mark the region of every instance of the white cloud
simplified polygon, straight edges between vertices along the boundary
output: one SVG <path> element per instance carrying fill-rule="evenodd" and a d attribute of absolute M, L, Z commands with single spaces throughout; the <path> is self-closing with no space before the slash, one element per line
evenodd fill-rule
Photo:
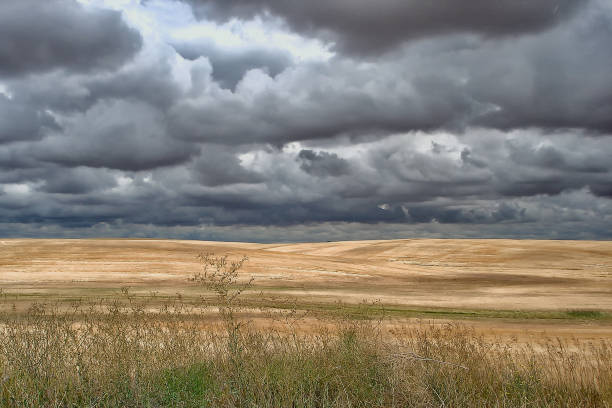
<path fill-rule="evenodd" d="M 4 184 L 2 187 L 4 191 L 6 194 L 15 195 L 26 195 L 31 193 L 32 189 L 29 184 L 21 183 L 16 183 L 14 184 Z"/>

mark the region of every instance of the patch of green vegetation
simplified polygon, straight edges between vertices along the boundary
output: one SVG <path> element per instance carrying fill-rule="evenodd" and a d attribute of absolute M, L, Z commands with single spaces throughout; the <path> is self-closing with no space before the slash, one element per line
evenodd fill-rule
<path fill-rule="evenodd" d="M 270 300 L 260 299 L 249 299 L 245 304 L 253 307 L 274 308 L 284 310 L 293 308 L 329 316 L 342 316 L 355 319 L 361 319 L 378 318 L 382 316 L 401 318 L 433 318 L 456 319 L 493 319 L 516 320 L 550 320 L 554 321 L 575 320 L 598 320 L 603 321 L 612 320 L 612 313 L 608 312 L 588 310 L 551 311 L 531 310 L 527 311 L 515 310 L 458 309 L 452 308 L 439 308 L 413 307 L 398 305 L 387 305 L 377 302 L 365 302 L 358 304 L 335 302 L 305 302 L 298 299 L 291 301 L 274 299 Z"/>
<path fill-rule="evenodd" d="M 463 320 L 496 319 L 509 320 L 544 320 L 561 322 L 566 321 L 612 321 L 612 313 L 607 311 L 589 310 L 510 310 L 468 309 L 408 306 L 375 302 L 352 303 L 325 301 L 309 301 L 296 297 L 274 295 L 274 289 L 271 294 L 267 286 L 263 292 L 261 286 L 244 292 L 245 296 L 241 303 L 243 306 L 255 308 L 285 310 L 293 309 L 330 317 L 343 317 L 351 319 L 376 319 L 382 317 Z M 81 302 L 85 304 L 95 302 L 100 299 L 121 299 L 123 296 L 119 288 L 84 288 L 76 290 L 60 290 L 56 292 L 37 292 L 3 291 L 4 301 L 19 302 L 38 302 L 51 304 L 58 303 L 69 304 Z M 130 296 L 134 299 L 156 305 L 177 301 L 177 294 L 159 293 L 148 289 L 136 288 L 130 290 Z M 181 295 L 180 302 L 198 305 L 202 292 L 191 290 Z M 238 290 L 240 285 L 229 285 L 229 290 Z"/>
<path fill-rule="evenodd" d="M 155 391 L 152 397 L 158 406 L 204 407 L 210 406 L 215 396 L 220 395 L 220 388 L 216 381 L 214 373 L 214 367 L 209 364 L 203 363 L 198 363 L 187 367 L 170 368 L 163 371 L 161 375 L 152 381 L 156 384 Z"/>
<path fill-rule="evenodd" d="M 610 316 L 603 312 L 594 310 L 571 310 L 564 312 L 572 318 L 590 320 L 604 319 L 607 317 L 609 318 Z"/>

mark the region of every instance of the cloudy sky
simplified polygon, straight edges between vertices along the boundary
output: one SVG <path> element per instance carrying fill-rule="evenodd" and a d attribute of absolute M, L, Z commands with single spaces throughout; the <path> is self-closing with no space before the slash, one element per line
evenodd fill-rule
<path fill-rule="evenodd" d="M 427 237 L 484 237 L 612 239 L 612 3 L 608 0 L 312 0 L 1 0 L 0 5 L 0 237 L 73 237 L 108 236 L 188 238 L 258 242 Z"/>

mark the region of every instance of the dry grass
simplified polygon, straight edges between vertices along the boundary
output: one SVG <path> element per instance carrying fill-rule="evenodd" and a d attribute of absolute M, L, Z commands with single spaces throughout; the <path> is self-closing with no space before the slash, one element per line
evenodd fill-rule
<path fill-rule="evenodd" d="M 327 330 L 325 325 L 307 335 L 300 335 L 286 328 L 258 330 L 241 321 L 211 323 L 207 317 L 189 310 L 178 300 L 164 308 L 145 311 L 146 305 L 128 302 L 107 304 L 60 313 L 38 305 L 22 316 L 4 312 L 1 317 L 0 344 L 0 405 L 19 407 L 211 406 L 304 407 L 435 407 L 439 406 L 560 407 L 604 407 L 612 405 L 612 345 L 608 340 L 589 344 L 543 339 L 537 344 L 510 347 L 481 338 L 468 328 L 456 325 L 397 328 L 392 333 L 381 330 L 376 320 L 337 320 L 336 330 Z"/>

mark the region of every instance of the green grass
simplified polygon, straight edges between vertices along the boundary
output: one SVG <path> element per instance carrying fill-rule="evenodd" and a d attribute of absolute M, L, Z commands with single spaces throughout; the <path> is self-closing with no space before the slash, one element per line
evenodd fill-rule
<path fill-rule="evenodd" d="M 612 321 L 612 313 L 603 311 L 581 310 L 556 311 L 546 310 L 505 310 L 417 307 L 383 304 L 376 302 L 366 302 L 357 304 L 338 302 L 309 302 L 297 300 L 293 301 L 282 301 L 275 299 L 271 300 L 250 298 L 243 303 L 245 306 L 282 309 L 288 310 L 294 308 L 305 311 L 317 313 L 323 316 L 346 316 L 353 319 L 368 318 L 377 318 L 381 316 L 401 318 L 438 318 L 467 320 L 488 319 L 498 319 L 522 321 L 527 320 L 589 320 Z"/>
<path fill-rule="evenodd" d="M 590 320 L 595 320 L 608 319 L 610 318 L 610 314 L 599 311 L 589 310 L 570 310 L 565 313 L 572 318 Z"/>
<path fill-rule="evenodd" d="M 214 366 L 204 363 L 200 363 L 185 367 L 170 368 L 151 378 L 156 390 L 148 397 L 159 405 L 166 406 L 205 407 L 209 405 L 221 395 L 221 388 L 215 380 L 215 375 Z"/>
<path fill-rule="evenodd" d="M 511 321 L 541 320 L 562 323 L 572 321 L 591 321 L 612 322 L 612 313 L 607 311 L 589 310 L 513 310 L 467 309 L 411 306 L 392 304 L 383 304 L 375 302 L 354 303 L 319 301 L 321 302 L 301 300 L 300 298 L 290 299 L 272 296 L 268 293 L 253 290 L 245 292 L 241 304 L 246 307 L 269 309 L 290 310 L 294 309 L 314 314 L 323 317 L 347 317 L 353 319 L 364 319 L 377 318 L 383 315 L 390 318 L 434 318 L 456 320 L 469 320 L 498 319 Z M 113 299 L 120 300 L 122 296 L 120 290 L 116 289 L 51 292 L 33 292 L 29 293 L 9 292 L 4 293 L 5 302 L 21 303 L 28 304 L 33 302 L 46 303 L 63 303 L 67 305 L 82 302 L 95 302 L 101 299 L 109 300 Z M 156 302 L 160 304 L 172 301 L 177 298 L 176 294 L 156 294 L 153 300 L 151 294 L 152 290 L 136 288 L 136 292 L 131 296 L 142 301 Z M 188 304 L 199 305 L 200 297 L 188 292 L 182 294 L 182 301 Z M 252 292 L 258 292 L 256 296 Z"/>
<path fill-rule="evenodd" d="M 595 310 L 506 310 L 427 307 L 407 305 L 372 303 L 359 303 L 334 302 L 327 300 L 306 300 L 298 296 L 293 298 L 274 294 L 280 290 L 286 290 L 288 287 L 267 285 L 245 288 L 241 301 L 244 306 L 256 308 L 288 310 L 296 309 L 323 317 L 335 317 L 344 316 L 352 319 L 377 318 L 383 314 L 387 317 L 398 318 L 440 318 L 454 320 L 500 319 L 512 321 L 540 320 L 555 321 L 562 323 L 566 321 L 593 321 L 612 322 L 612 312 Z M 95 302 L 101 299 L 109 300 L 113 299 L 120 300 L 123 296 L 120 288 L 107 287 L 103 288 L 83 286 L 79 287 L 59 287 L 41 291 L 25 289 L 0 292 L 5 302 L 11 301 L 16 304 L 59 302 L 69 305 L 76 302 Z M 202 288 L 187 282 L 181 287 L 150 287 L 144 286 L 131 289 L 131 296 L 135 299 L 161 303 L 174 301 L 177 293 L 182 293 L 182 302 L 196 304 L 201 302 Z M 236 291 L 242 287 L 235 282 L 225 282 L 227 289 Z"/>

